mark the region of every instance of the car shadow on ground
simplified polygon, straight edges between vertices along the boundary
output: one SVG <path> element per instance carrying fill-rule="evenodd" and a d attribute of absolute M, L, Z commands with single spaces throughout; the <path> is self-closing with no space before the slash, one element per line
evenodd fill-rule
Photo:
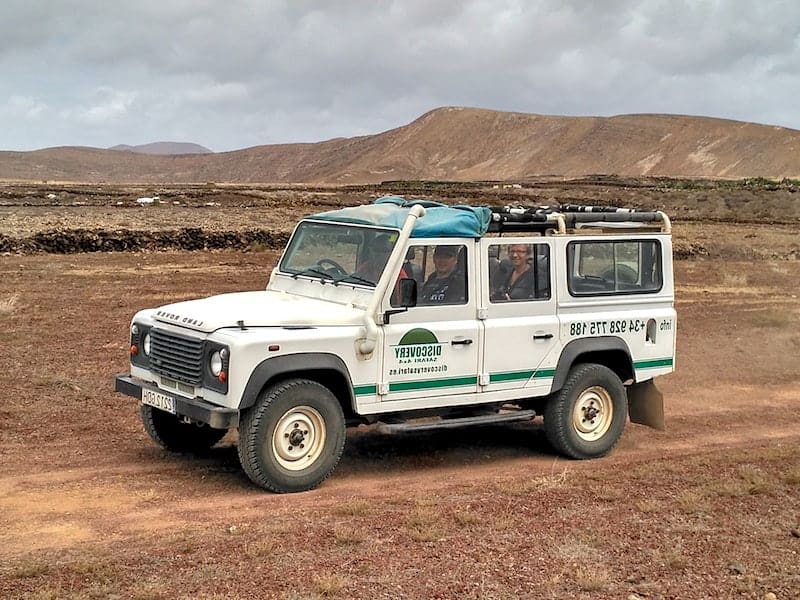
<path fill-rule="evenodd" d="M 389 475 L 421 470 L 433 472 L 437 469 L 490 465 L 497 461 L 530 457 L 548 459 L 557 457 L 549 445 L 540 422 L 520 424 L 490 425 L 428 431 L 415 431 L 396 433 L 383 433 L 373 426 L 348 429 L 345 450 L 333 476 L 374 475 Z M 244 489 L 253 487 L 241 468 L 236 447 L 238 438 L 234 430 L 212 449 L 193 454 L 176 454 L 153 447 L 145 452 L 148 463 L 157 462 L 175 469 L 190 477 Z"/>

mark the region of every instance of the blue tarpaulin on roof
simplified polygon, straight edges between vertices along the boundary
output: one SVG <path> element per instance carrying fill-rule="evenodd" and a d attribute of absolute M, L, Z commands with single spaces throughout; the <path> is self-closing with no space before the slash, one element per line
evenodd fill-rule
<path fill-rule="evenodd" d="M 480 237 L 487 231 L 491 215 L 490 209 L 485 207 L 461 206 L 451 206 L 424 200 L 407 200 L 398 196 L 384 196 L 376 200 L 374 204 L 340 209 L 317 214 L 309 217 L 318 220 L 369 225 L 399 229 L 403 227 L 411 206 L 419 203 L 426 208 L 425 216 L 417 220 L 411 238 L 444 237 Z"/>

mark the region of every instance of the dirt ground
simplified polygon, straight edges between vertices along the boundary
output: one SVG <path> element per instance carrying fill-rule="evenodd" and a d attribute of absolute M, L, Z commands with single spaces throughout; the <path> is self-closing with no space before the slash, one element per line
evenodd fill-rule
<path fill-rule="evenodd" d="M 662 433 L 629 423 L 619 446 L 605 459 L 581 462 L 558 459 L 547 446 L 540 423 L 452 432 L 387 436 L 367 427 L 349 431 L 344 455 L 335 473 L 316 491 L 286 496 L 267 494 L 253 487 L 238 466 L 235 431 L 202 457 L 174 455 L 157 448 L 142 430 L 135 401 L 113 392 L 113 375 L 127 370 L 128 320 L 138 309 L 201 295 L 263 287 L 278 254 L 264 247 L 190 252 L 175 250 L 62 254 L 8 252 L 0 257 L 0 457 L 0 595 L 4 598 L 625 598 L 799 598 L 800 589 L 800 437 L 795 420 L 800 404 L 800 268 L 797 223 L 793 203 L 770 224 L 753 219 L 675 219 L 675 245 L 689 250 L 676 264 L 678 331 L 677 373 L 659 380 L 666 402 L 667 430 Z M 31 229 L 23 231 L 0 220 L 0 232 L 10 237 L 37 234 L 60 210 L 75 218 L 58 226 L 118 227 L 88 206 L 31 206 L 8 200 L 3 210 Z M 292 198 L 272 227 L 279 230 L 309 206 L 314 190 Z M 217 216 L 238 227 L 249 223 L 247 208 L 221 203 Z M 182 226 L 171 214 L 166 226 Z M 198 203 L 195 212 L 214 209 Z"/>

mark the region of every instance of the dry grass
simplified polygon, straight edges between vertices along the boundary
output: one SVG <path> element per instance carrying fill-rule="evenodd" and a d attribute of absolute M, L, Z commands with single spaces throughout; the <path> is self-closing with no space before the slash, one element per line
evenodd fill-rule
<path fill-rule="evenodd" d="M 468 527 L 479 524 L 482 520 L 480 516 L 476 513 L 468 510 L 459 510 L 454 515 L 455 522 L 459 525 L 463 527 Z"/>
<path fill-rule="evenodd" d="M 51 588 L 47 588 L 41 589 L 34 592 L 28 596 L 28 600 L 57 600 L 65 597 L 65 592 L 60 588 Z"/>
<path fill-rule="evenodd" d="M 754 323 L 763 327 L 778 328 L 786 327 L 788 325 L 795 322 L 796 318 L 789 309 L 774 309 L 764 314 L 757 315 L 754 319 Z"/>
<path fill-rule="evenodd" d="M 639 511 L 643 513 L 648 514 L 659 512 L 661 509 L 661 505 L 657 501 L 648 499 L 637 501 L 636 506 Z"/>
<path fill-rule="evenodd" d="M 436 541 L 442 538 L 444 534 L 444 528 L 441 518 L 434 509 L 424 506 L 418 506 L 409 516 L 406 522 L 406 528 L 410 536 L 414 541 L 421 542 L 427 542 Z"/>
<path fill-rule="evenodd" d="M 82 388 L 74 381 L 67 378 L 56 375 L 48 374 L 38 376 L 34 376 L 33 384 L 38 388 L 44 388 L 60 390 L 60 391 L 67 390 L 75 392 L 81 392 Z"/>
<path fill-rule="evenodd" d="M 668 570 L 675 571 L 680 571 L 688 567 L 690 563 L 685 554 L 682 543 L 678 541 L 673 546 L 662 549 L 656 549 L 652 551 L 653 562 L 663 564 Z"/>
<path fill-rule="evenodd" d="M 601 568 L 579 567 L 575 574 L 575 584 L 581 591 L 592 592 L 601 591 L 607 586 L 611 579 L 610 573 L 606 570 Z"/>
<path fill-rule="evenodd" d="M 711 505 L 709 500 L 707 494 L 700 490 L 686 490 L 679 495 L 677 499 L 678 505 L 683 512 L 691 514 L 703 514 L 711 511 Z"/>
<path fill-rule="evenodd" d="M 250 558 L 258 559 L 273 555 L 279 549 L 279 545 L 277 541 L 271 538 L 265 538 L 267 539 L 259 540 L 254 542 L 246 543 L 244 549 L 246 555 Z"/>
<path fill-rule="evenodd" d="M 736 497 L 761 494 L 770 492 L 774 489 L 774 485 L 768 481 L 765 475 L 753 466 L 742 466 L 738 472 L 738 478 L 727 481 L 715 487 L 716 493 L 721 496 Z"/>
<path fill-rule="evenodd" d="M 4 297 L 0 298 L 0 318 L 6 317 L 11 315 L 15 313 L 18 307 L 19 298 L 19 294 L 12 294 Z"/>
<path fill-rule="evenodd" d="M 596 491 L 596 496 L 597 500 L 602 502 L 609 503 L 613 503 L 621 501 L 625 498 L 625 494 L 620 490 L 612 488 L 602 488 Z"/>
<path fill-rule="evenodd" d="M 587 562 L 591 562 L 593 558 L 597 556 L 597 550 L 588 544 L 585 539 L 573 537 L 569 537 L 556 548 L 557 555 L 568 563 Z"/>
<path fill-rule="evenodd" d="M 22 579 L 35 578 L 50 573 L 50 567 L 46 563 L 35 561 L 31 562 L 25 562 L 14 569 L 11 574 L 11 578 L 16 579 Z"/>
<path fill-rule="evenodd" d="M 728 271 L 723 273 L 722 283 L 726 287 L 747 287 L 748 282 L 746 275 L 738 273 L 733 273 Z"/>
<path fill-rule="evenodd" d="M 314 578 L 314 590 L 323 597 L 330 597 L 337 596 L 344 588 L 347 582 L 346 578 L 337 574 L 328 574 Z"/>
<path fill-rule="evenodd" d="M 502 481 L 496 484 L 497 491 L 505 495 L 515 497 L 527 496 L 533 493 L 563 487 L 567 480 L 567 472 L 565 468 L 561 473 L 548 475 L 529 479 L 517 479 Z"/>
<path fill-rule="evenodd" d="M 783 481 L 788 485 L 800 485 L 800 468 L 796 468 L 787 472 L 784 476 Z"/>
<path fill-rule="evenodd" d="M 352 546 L 360 544 L 366 540 L 366 536 L 363 528 L 359 528 L 347 526 L 339 526 L 334 529 L 333 536 L 336 544 L 340 546 Z"/>

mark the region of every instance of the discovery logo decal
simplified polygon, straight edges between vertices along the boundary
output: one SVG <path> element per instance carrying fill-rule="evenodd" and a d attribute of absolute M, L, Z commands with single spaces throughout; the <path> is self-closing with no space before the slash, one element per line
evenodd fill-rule
<path fill-rule="evenodd" d="M 424 328 L 415 328 L 404 334 L 397 345 L 392 346 L 397 368 L 389 368 L 389 375 L 413 375 L 427 373 L 441 373 L 447 371 L 447 365 L 440 365 L 436 364 L 441 358 L 443 351 L 443 346 L 433 332 Z"/>

